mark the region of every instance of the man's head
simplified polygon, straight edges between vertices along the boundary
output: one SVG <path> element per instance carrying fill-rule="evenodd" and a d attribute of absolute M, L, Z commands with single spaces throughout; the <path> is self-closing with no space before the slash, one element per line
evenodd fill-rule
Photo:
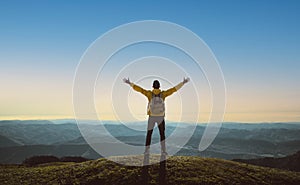
<path fill-rule="evenodd" d="M 158 80 L 154 80 L 153 85 L 154 90 L 155 89 L 159 89 L 160 88 L 160 84 Z"/>

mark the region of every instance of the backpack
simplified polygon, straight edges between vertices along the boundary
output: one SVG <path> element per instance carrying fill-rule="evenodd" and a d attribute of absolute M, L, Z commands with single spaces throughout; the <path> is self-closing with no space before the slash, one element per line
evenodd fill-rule
<path fill-rule="evenodd" d="M 164 101 L 161 95 L 161 93 L 160 93 L 157 95 L 155 95 L 152 91 L 152 98 L 149 103 L 148 106 L 148 111 L 150 111 L 150 113 L 156 115 L 154 114 L 159 115 L 164 115 L 165 111 L 165 106 Z"/>

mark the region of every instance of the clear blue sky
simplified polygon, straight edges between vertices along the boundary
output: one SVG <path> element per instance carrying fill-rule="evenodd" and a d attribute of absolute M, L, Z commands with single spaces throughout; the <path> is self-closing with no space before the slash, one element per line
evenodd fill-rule
<path fill-rule="evenodd" d="M 148 19 L 170 21 L 186 27 L 200 36 L 212 50 L 218 59 L 224 74 L 228 89 L 228 113 L 243 112 L 291 112 L 292 116 L 285 120 L 300 120 L 300 53 L 300 12 L 300 1 L 281 1 L 269 0 L 248 1 L 244 0 L 212 1 L 57 1 L 26 1 L 2 0 L 0 4 L 0 68 L 1 98 L 0 113 L 4 118 L 8 115 L 42 115 L 47 113 L 52 116 L 60 114 L 52 109 L 58 106 L 65 110 L 62 115 L 71 115 L 71 89 L 74 72 L 81 56 L 87 47 L 100 35 L 115 27 L 128 22 Z M 52 88 L 60 89 L 60 92 L 51 92 Z M 61 100 L 67 101 L 64 105 L 60 105 Z M 30 109 L 22 104 L 31 104 Z M 249 109 L 237 109 L 244 106 Z M 50 98 L 51 104 L 45 100 Z M 41 108 L 47 104 L 49 108 Z"/>

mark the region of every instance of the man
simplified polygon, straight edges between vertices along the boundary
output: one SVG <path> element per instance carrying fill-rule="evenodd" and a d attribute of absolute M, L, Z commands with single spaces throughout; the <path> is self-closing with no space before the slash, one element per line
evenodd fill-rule
<path fill-rule="evenodd" d="M 162 155 L 167 155 L 165 143 L 165 119 L 164 121 L 165 113 L 164 102 L 165 98 L 169 96 L 181 88 L 185 83 L 189 82 L 189 78 L 184 78 L 183 81 L 174 87 L 169 89 L 165 91 L 160 90 L 160 84 L 158 80 L 153 81 L 153 90 L 146 90 L 135 84 L 131 82 L 130 81 L 128 77 L 128 79 L 124 78 L 123 81 L 131 86 L 136 91 L 141 93 L 147 97 L 148 99 L 148 109 L 147 114 L 149 115 L 147 133 L 145 145 L 145 153 L 143 154 L 149 154 L 150 147 L 153 130 L 155 123 L 159 124 L 158 125 L 160 135 L 161 147 L 161 151 Z"/>

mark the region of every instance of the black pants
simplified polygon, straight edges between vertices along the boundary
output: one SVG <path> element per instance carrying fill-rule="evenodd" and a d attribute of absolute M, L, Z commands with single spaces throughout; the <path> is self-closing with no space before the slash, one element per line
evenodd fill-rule
<path fill-rule="evenodd" d="M 148 124 L 148 128 L 147 133 L 145 147 L 146 145 L 146 150 L 149 150 L 150 144 L 151 146 L 151 141 L 153 130 L 153 128 L 155 123 L 155 121 L 158 125 L 160 136 L 161 148 L 162 152 L 166 152 L 165 139 L 165 120 L 163 119 L 158 119 L 154 117 L 149 116 Z M 161 121 L 161 123 L 158 123 L 157 120 Z"/>

